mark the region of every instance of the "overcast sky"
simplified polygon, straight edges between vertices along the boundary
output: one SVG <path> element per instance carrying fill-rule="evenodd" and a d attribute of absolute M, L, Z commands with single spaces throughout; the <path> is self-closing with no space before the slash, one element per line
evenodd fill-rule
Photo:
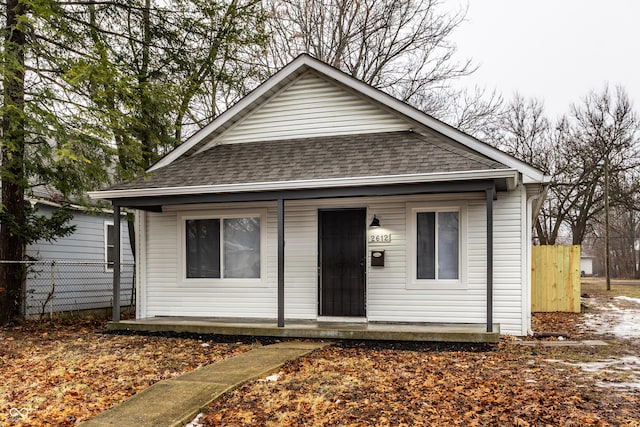
<path fill-rule="evenodd" d="M 623 85 L 632 100 L 636 111 L 640 114 L 640 1 L 634 0 L 469 0 L 466 20 L 454 34 L 453 41 L 457 44 L 460 58 L 471 57 L 480 67 L 472 76 L 462 79 L 460 84 L 473 87 L 474 84 L 491 89 L 495 88 L 509 100 L 516 91 L 527 97 L 537 97 L 544 100 L 548 115 L 552 117 L 568 112 L 570 103 L 578 103 L 592 89 L 601 90 L 607 82 L 610 86 Z M 445 7 L 467 6 L 467 0 L 444 0 Z"/>

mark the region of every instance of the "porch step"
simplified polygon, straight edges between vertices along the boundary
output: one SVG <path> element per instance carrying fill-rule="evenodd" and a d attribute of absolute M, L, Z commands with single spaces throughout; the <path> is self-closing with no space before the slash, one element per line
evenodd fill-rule
<path fill-rule="evenodd" d="M 108 323 L 108 329 L 116 331 L 175 332 L 183 332 L 203 334 L 233 335 L 294 338 L 344 340 L 377 340 L 400 341 L 443 342 L 498 343 L 500 336 L 500 326 L 494 323 L 492 332 L 487 332 L 484 324 L 418 323 L 380 323 L 376 322 L 360 323 L 303 321 L 287 321 L 284 327 L 278 327 L 275 320 L 202 318 L 186 317 L 155 317 L 146 319 L 126 320 Z"/>

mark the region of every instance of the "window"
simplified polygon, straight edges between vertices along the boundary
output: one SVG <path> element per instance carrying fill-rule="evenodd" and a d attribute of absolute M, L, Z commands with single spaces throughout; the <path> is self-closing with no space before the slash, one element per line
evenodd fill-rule
<path fill-rule="evenodd" d="M 409 236 L 407 240 L 407 255 L 411 261 L 408 264 L 410 268 L 408 282 L 409 288 L 413 285 L 419 286 L 430 283 L 462 284 L 464 272 L 464 253 L 461 246 L 465 239 L 464 213 L 466 209 L 464 202 L 459 202 L 451 206 L 439 206 L 433 203 L 407 206 L 407 232 Z"/>
<path fill-rule="evenodd" d="M 261 216 L 227 216 L 215 218 L 184 218 L 186 267 L 185 275 L 186 279 L 201 278 L 213 278 L 217 279 L 230 278 L 259 279 L 261 275 Z"/>
<path fill-rule="evenodd" d="M 459 212 L 417 212 L 417 244 L 416 251 L 417 279 L 432 279 L 455 280 L 459 279 Z"/>
<path fill-rule="evenodd" d="M 187 278 L 221 278 L 220 259 L 220 219 L 203 219 L 201 220 L 186 220 L 186 226 L 187 236 L 186 240 L 187 260 Z"/>
<path fill-rule="evenodd" d="M 113 271 L 113 267 L 115 260 L 116 253 L 115 240 L 114 226 L 112 222 L 104 222 L 104 240 L 105 246 L 104 255 L 105 267 L 105 271 Z"/>

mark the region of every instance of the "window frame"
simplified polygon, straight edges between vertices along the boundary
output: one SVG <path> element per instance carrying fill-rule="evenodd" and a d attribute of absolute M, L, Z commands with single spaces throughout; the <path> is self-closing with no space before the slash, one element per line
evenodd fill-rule
<path fill-rule="evenodd" d="M 105 220 L 103 223 L 103 246 L 104 264 L 105 272 L 113 272 L 114 268 L 109 266 L 108 255 L 109 242 L 108 241 L 108 226 L 114 227 L 114 223 L 113 220 Z M 124 260 L 124 251 L 122 250 L 123 234 L 124 230 L 121 222 L 120 233 L 120 265 L 122 271 L 122 267 Z M 114 246 L 115 249 L 115 245 L 110 245 Z"/>
<path fill-rule="evenodd" d="M 410 203 L 406 204 L 407 244 L 406 250 L 407 262 L 407 272 L 406 289 L 422 289 L 436 287 L 442 287 L 448 289 L 466 289 L 467 283 L 466 277 L 467 255 L 467 202 L 462 201 L 454 202 L 434 202 Z M 435 213 L 436 217 L 440 212 L 458 212 L 458 279 L 417 279 L 418 270 L 417 251 L 418 238 L 417 231 L 418 222 L 417 217 L 419 213 Z M 435 241 L 436 253 L 436 277 L 438 269 L 437 260 L 438 241 L 437 236 Z"/>
<path fill-rule="evenodd" d="M 213 284 L 221 286 L 227 285 L 240 286 L 244 285 L 251 286 L 266 286 L 267 282 L 267 272 L 266 268 L 267 260 L 267 209 L 252 209 L 250 210 L 226 210 L 182 212 L 177 215 L 178 229 L 177 235 L 178 239 L 178 273 L 179 281 L 184 285 L 208 285 Z M 234 278 L 224 277 L 224 220 L 227 219 L 250 218 L 248 217 L 258 218 L 260 226 L 260 248 L 259 252 L 260 260 L 260 277 L 256 278 Z M 186 223 L 189 220 L 212 220 L 219 219 L 221 232 L 220 235 L 220 260 L 221 278 L 201 278 L 195 277 L 191 278 L 187 277 L 188 266 L 187 262 Z"/>

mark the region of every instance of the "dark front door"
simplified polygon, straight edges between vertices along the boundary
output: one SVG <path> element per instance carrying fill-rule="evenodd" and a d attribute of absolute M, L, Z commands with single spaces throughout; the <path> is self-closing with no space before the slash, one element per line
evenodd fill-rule
<path fill-rule="evenodd" d="M 337 210 L 319 210 L 319 248 L 320 282 L 319 299 L 320 303 L 319 312 L 320 316 L 344 316 L 365 317 L 365 235 L 366 209 L 341 209 Z"/>

